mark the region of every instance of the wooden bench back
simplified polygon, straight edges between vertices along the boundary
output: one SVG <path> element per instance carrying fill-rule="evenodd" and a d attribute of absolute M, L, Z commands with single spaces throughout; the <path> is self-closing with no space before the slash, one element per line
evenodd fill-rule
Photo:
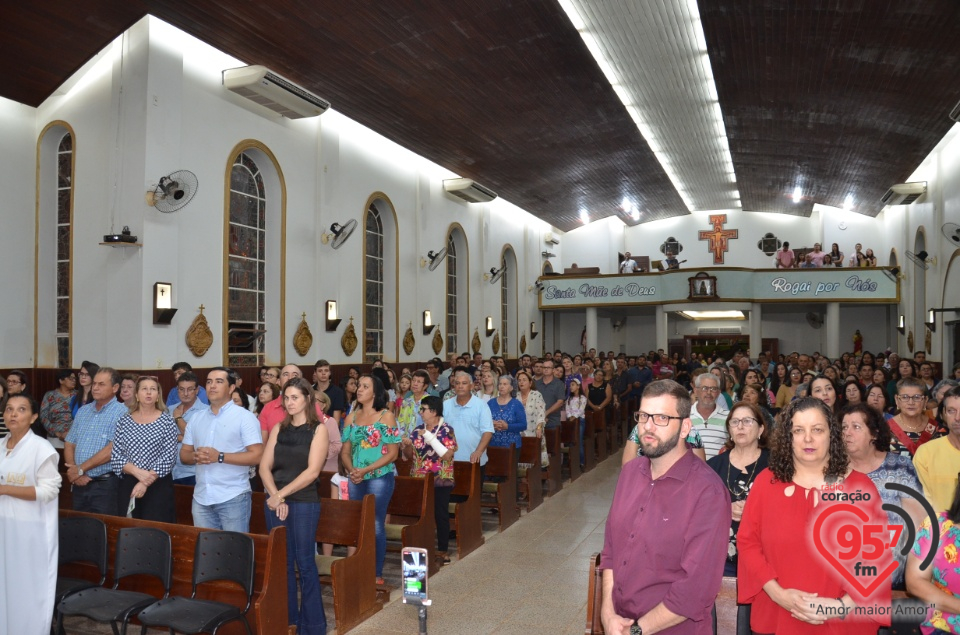
<path fill-rule="evenodd" d="M 286 529 L 278 528 L 268 535 L 253 535 L 255 550 L 254 600 L 247 617 L 257 635 L 270 635 L 287 630 Z M 197 536 L 208 529 L 176 524 L 159 523 L 127 518 L 77 512 L 70 509 L 60 509 L 60 516 L 64 518 L 90 516 L 103 520 L 107 527 L 110 569 L 108 584 L 112 584 L 112 571 L 119 531 L 128 527 L 153 527 L 164 531 L 170 535 L 173 548 L 173 569 L 171 595 L 189 596 L 191 592 L 193 565 Z M 229 603 L 242 608 L 247 600 L 244 591 L 237 585 L 225 581 L 200 585 L 197 597 Z M 159 599 L 164 593 L 158 580 L 145 576 L 131 576 L 123 580 L 120 588 L 154 595 Z M 99 571 L 89 563 L 73 563 L 60 568 L 61 575 L 99 582 Z M 219 631 L 228 635 L 244 633 L 241 623 L 235 623 Z"/>

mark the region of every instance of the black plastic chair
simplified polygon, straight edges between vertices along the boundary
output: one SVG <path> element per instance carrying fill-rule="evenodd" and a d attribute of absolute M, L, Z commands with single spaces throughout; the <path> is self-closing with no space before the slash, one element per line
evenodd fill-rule
<path fill-rule="evenodd" d="M 145 635 L 147 627 L 160 627 L 187 634 L 206 633 L 216 633 L 221 626 L 234 620 L 242 620 L 248 635 L 253 635 L 246 615 L 252 603 L 255 575 L 254 542 L 251 536 L 242 533 L 223 531 L 209 531 L 198 534 L 195 552 L 191 598 L 173 597 L 162 600 L 147 607 L 139 613 L 138 618 L 142 624 L 141 635 Z M 222 602 L 196 599 L 198 584 L 222 580 L 234 582 L 242 586 L 247 595 L 246 604 L 242 610 L 236 606 Z"/>
<path fill-rule="evenodd" d="M 99 519 L 91 517 L 72 517 L 59 519 L 59 543 L 58 562 L 60 566 L 73 563 L 90 563 L 97 567 L 100 574 L 100 582 L 92 582 L 86 579 L 68 578 L 58 576 L 55 595 L 55 616 L 50 629 L 56 634 L 56 608 L 63 599 L 82 590 L 102 586 L 106 580 L 108 553 L 106 524 Z"/>
<path fill-rule="evenodd" d="M 126 632 L 129 620 L 137 611 L 157 601 L 157 597 L 149 594 L 118 589 L 119 583 L 125 577 L 136 575 L 147 575 L 159 578 L 163 586 L 165 599 L 169 594 L 172 576 L 172 555 L 171 538 L 166 532 L 153 528 L 134 527 L 121 529 L 117 538 L 113 588 L 98 587 L 83 590 L 64 599 L 58 606 L 57 632 L 62 634 L 64 617 L 80 615 L 102 623 L 110 622 L 114 635 Z M 118 631 L 117 622 L 121 622 L 122 628 Z"/>

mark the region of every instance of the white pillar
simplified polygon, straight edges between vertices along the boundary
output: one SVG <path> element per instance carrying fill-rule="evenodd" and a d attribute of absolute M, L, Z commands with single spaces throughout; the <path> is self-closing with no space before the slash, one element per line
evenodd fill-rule
<path fill-rule="evenodd" d="M 593 348 L 598 348 L 597 343 L 597 307 L 586 307 L 586 350 Z"/>
<path fill-rule="evenodd" d="M 825 329 L 826 329 L 825 353 L 829 358 L 834 359 L 841 355 L 840 318 L 840 305 L 836 302 L 827 302 L 826 307 Z"/>
<path fill-rule="evenodd" d="M 756 360 L 759 355 L 762 351 L 762 305 L 756 302 L 751 304 L 749 320 L 749 336 L 748 345 L 750 350 L 751 360 Z"/>
<path fill-rule="evenodd" d="M 668 341 L 669 337 L 668 324 L 668 314 L 662 305 L 657 305 L 655 316 L 655 329 L 656 343 L 654 349 L 659 349 L 668 350 Z"/>

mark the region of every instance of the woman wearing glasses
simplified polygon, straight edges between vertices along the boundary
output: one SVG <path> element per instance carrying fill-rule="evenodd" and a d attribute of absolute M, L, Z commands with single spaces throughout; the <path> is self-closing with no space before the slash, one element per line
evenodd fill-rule
<path fill-rule="evenodd" d="M 862 577 L 863 586 L 848 582 L 814 546 L 813 533 L 819 520 L 824 523 L 821 534 L 832 536 L 841 529 L 840 524 L 850 522 L 849 512 L 835 515 L 832 511 L 837 505 L 854 506 L 863 513 L 865 525 L 885 525 L 887 520 L 877 488 L 867 476 L 850 468 L 840 425 L 831 409 L 820 399 L 809 397 L 793 401 L 781 414 L 771 445 L 768 469 L 758 474 L 745 505 L 738 532 L 738 602 L 751 604 L 750 627 L 754 634 L 801 635 L 818 632 L 851 635 L 875 635 L 879 625 L 890 624 L 890 584 L 882 582 L 867 595 L 858 590 L 873 580 Z M 890 549 L 882 549 L 879 555 L 868 563 L 883 572 L 893 561 Z M 856 561 L 840 561 L 853 577 Z M 887 611 L 869 611 L 870 607 L 886 607 Z"/>
<path fill-rule="evenodd" d="M 448 551 L 450 530 L 449 515 L 449 502 L 454 483 L 454 470 L 453 465 L 454 455 L 458 447 L 453 428 L 446 423 L 442 417 L 443 401 L 440 397 L 428 395 L 420 401 L 419 411 L 423 422 L 412 430 L 409 437 L 404 439 L 401 445 L 404 458 L 413 460 L 411 476 L 422 478 L 431 473 L 435 475 L 435 519 L 437 531 L 437 557 L 441 565 L 449 563 Z"/>
<path fill-rule="evenodd" d="M 642 411 L 638 411 L 633 414 L 633 420 L 635 424 L 624 447 L 624 451 L 622 457 L 622 466 L 630 461 L 644 455 L 640 441 L 641 429 L 650 416 Z M 691 449 L 695 455 L 706 461 L 705 452 L 701 438 L 698 432 L 691 427 L 690 432 L 685 440 L 687 447 Z M 669 421 L 665 419 L 661 421 L 655 419 L 654 423 L 659 426 L 664 427 L 668 425 Z"/>
<path fill-rule="evenodd" d="M 926 409 L 926 386 L 922 380 L 916 377 L 905 377 L 897 382 L 895 402 L 899 412 L 888 421 L 893 437 L 890 448 L 891 452 L 913 456 L 920 445 L 943 435 L 943 431 L 939 429 L 936 420 L 927 416 Z"/>
<path fill-rule="evenodd" d="M 724 482 L 731 496 L 732 510 L 732 520 L 726 564 L 724 570 L 724 576 L 737 577 L 737 535 L 746 499 L 758 474 L 768 467 L 767 432 L 762 413 L 757 405 L 741 401 L 735 404 L 728 416 L 726 423 L 729 438 L 724 447 L 724 451 L 706 462 Z"/>
<path fill-rule="evenodd" d="M 176 522 L 172 470 L 176 459 L 179 428 L 172 418 L 162 397 L 162 390 L 157 377 L 142 376 L 137 379 L 134 401 L 129 413 L 117 421 L 113 442 L 111 460 L 112 471 L 120 477 L 118 492 L 118 515 L 125 517 L 133 504 L 132 516 L 138 519 L 172 523 Z"/>

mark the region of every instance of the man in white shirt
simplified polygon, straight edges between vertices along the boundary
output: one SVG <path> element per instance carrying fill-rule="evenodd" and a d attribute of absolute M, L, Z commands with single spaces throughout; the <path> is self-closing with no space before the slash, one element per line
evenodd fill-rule
<path fill-rule="evenodd" d="M 628 274 L 636 272 L 639 268 L 637 263 L 631 256 L 631 252 L 626 252 L 623 262 L 620 263 L 619 269 L 619 273 L 624 274 Z"/>
<path fill-rule="evenodd" d="M 248 468 L 259 464 L 263 449 L 263 441 L 256 416 L 235 404 L 231 397 L 237 385 L 237 373 L 231 369 L 216 367 L 208 371 L 206 387 L 211 407 L 194 416 L 187 424 L 180 452 L 180 460 L 187 465 L 196 465 L 196 481 L 192 510 L 195 526 L 248 533 L 252 499 Z"/>

